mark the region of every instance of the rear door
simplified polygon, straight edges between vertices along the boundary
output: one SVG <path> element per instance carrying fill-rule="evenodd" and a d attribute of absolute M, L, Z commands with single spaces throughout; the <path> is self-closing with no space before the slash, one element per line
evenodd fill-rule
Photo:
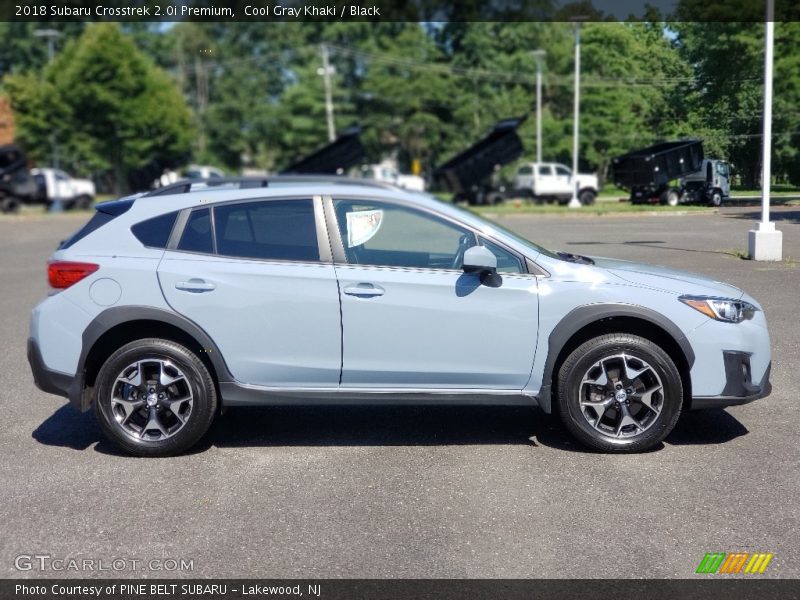
<path fill-rule="evenodd" d="M 166 300 L 175 311 L 189 318 L 205 330 L 217 345 L 232 374 L 239 382 L 272 387 L 334 388 L 338 386 L 341 362 L 341 333 L 338 289 L 327 237 L 321 217 L 318 228 L 317 214 L 322 215 L 320 198 L 250 200 L 196 208 L 187 217 L 179 240 L 172 242 L 159 266 L 158 277 Z"/>

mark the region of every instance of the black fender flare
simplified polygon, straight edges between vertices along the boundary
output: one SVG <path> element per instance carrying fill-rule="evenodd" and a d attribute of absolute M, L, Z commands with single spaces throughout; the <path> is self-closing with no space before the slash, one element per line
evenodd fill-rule
<path fill-rule="evenodd" d="M 178 329 L 196 341 L 198 346 L 189 350 L 207 356 L 215 370 L 218 382 L 231 382 L 235 380 L 216 344 L 211 338 L 199 325 L 187 318 L 170 310 L 144 306 L 120 306 L 106 309 L 97 315 L 84 330 L 82 337 L 82 348 L 75 377 L 69 389 L 68 395 L 70 402 L 82 411 L 88 410 L 91 404 L 91 398 L 84 394 L 85 385 L 86 363 L 89 354 L 99 339 L 113 327 L 136 321 L 151 321 L 164 323 Z"/>
<path fill-rule="evenodd" d="M 538 398 L 539 406 L 547 413 L 552 412 L 552 384 L 556 362 L 561 352 L 571 337 L 588 325 L 608 318 L 629 317 L 645 321 L 660 328 L 673 338 L 683 353 L 689 367 L 693 365 L 695 358 L 694 352 L 684 333 L 676 324 L 660 313 L 646 307 L 638 305 L 618 303 L 599 303 L 577 307 L 564 316 L 552 331 L 548 339 L 548 352 L 544 367 L 542 384 Z"/>

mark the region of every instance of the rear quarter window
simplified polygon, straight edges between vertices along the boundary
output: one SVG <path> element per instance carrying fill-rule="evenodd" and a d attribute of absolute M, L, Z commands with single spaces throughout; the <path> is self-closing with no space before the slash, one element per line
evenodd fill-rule
<path fill-rule="evenodd" d="M 168 242 L 177 217 L 177 211 L 175 211 L 143 221 L 132 226 L 131 230 L 133 234 L 145 247 L 158 248 L 165 248 Z"/>

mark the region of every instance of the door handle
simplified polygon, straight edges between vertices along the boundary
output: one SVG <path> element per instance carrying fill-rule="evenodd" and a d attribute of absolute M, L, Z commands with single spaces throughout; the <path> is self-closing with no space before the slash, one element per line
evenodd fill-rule
<path fill-rule="evenodd" d="M 384 295 L 385 290 L 379 286 L 369 283 L 360 283 L 358 284 L 349 286 L 344 288 L 343 290 L 345 294 L 358 297 L 375 297 Z"/>
<path fill-rule="evenodd" d="M 195 293 L 213 291 L 216 287 L 214 283 L 207 282 L 201 279 L 191 279 L 184 282 L 179 282 L 175 284 L 175 288 L 179 290 Z"/>

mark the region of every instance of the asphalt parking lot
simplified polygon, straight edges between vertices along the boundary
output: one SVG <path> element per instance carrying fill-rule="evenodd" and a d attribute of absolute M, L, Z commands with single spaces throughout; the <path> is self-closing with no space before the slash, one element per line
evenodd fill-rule
<path fill-rule="evenodd" d="M 796 430 L 800 384 L 793 376 L 800 363 L 798 296 L 800 289 L 800 208 L 776 208 L 774 215 L 784 233 L 784 262 L 775 264 L 745 261 L 735 255 L 744 248 L 758 208 L 734 208 L 717 215 L 505 217 L 502 223 L 543 245 L 582 254 L 610 256 L 686 268 L 744 287 L 765 306 L 773 340 L 773 395 L 750 405 L 685 415 L 660 449 L 643 455 L 613 456 L 590 453 L 574 444 L 560 425 L 533 408 L 277 408 L 231 411 L 216 423 L 203 445 L 187 456 L 157 460 L 126 458 L 104 441 L 91 413 L 81 414 L 34 387 L 25 354 L 29 310 L 46 291 L 45 261 L 57 242 L 79 227 L 85 216 L 0 218 L 0 408 L 3 419 L 0 429 L 0 571 L 3 577 L 85 576 L 93 573 L 18 571 L 13 564 L 19 554 L 46 554 L 59 558 L 192 559 L 192 572 L 99 572 L 98 576 L 318 577 L 391 578 L 698 577 L 693 573 L 706 552 L 758 551 L 775 553 L 765 577 L 800 577 L 800 456 Z"/>

